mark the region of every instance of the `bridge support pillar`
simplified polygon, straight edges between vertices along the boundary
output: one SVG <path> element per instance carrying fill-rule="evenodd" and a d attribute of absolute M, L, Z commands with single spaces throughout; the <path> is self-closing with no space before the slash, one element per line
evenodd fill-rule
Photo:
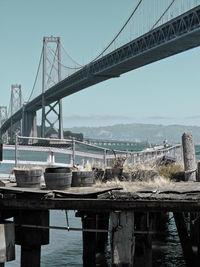
<path fill-rule="evenodd" d="M 46 90 L 50 87 L 56 83 L 61 81 L 61 48 L 60 37 L 55 37 L 52 36 L 48 37 L 44 37 L 43 40 L 43 68 L 42 91 L 42 112 L 41 133 L 41 137 L 45 138 L 49 132 L 51 135 L 51 129 L 56 130 L 59 139 L 63 139 L 63 129 L 62 106 L 62 99 L 58 100 L 53 103 L 49 104 L 46 103 L 45 94 Z M 52 66 L 49 56 L 47 45 L 51 46 L 51 52 L 53 51 L 55 54 L 55 61 Z M 48 117 L 50 113 L 54 115 L 56 121 L 52 121 L 52 118 Z M 52 69 L 56 70 L 55 71 L 55 75 L 52 75 Z M 56 129 L 57 122 L 58 124 L 58 130 Z M 48 126 L 48 130 L 46 127 L 46 122 Z M 56 61 L 56 67 L 54 64 Z"/>
<path fill-rule="evenodd" d="M 25 111 L 23 112 L 22 125 L 22 134 L 23 136 L 32 137 L 37 137 L 37 127 L 36 112 L 29 112 Z"/>

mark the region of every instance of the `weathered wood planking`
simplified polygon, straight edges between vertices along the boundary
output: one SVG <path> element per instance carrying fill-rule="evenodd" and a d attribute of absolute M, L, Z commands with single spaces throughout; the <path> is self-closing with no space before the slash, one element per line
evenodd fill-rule
<path fill-rule="evenodd" d="M 200 212 L 200 183 L 196 182 L 178 182 L 176 183 L 171 183 L 161 186 L 144 183 L 131 183 L 127 186 L 130 190 L 119 190 L 121 187 L 110 187 L 102 186 L 101 188 L 95 187 L 81 188 L 71 188 L 63 191 L 57 190 L 46 190 L 26 188 L 10 187 L 0 187 L 0 209 L 3 210 L 21 209 L 44 210 L 53 209 L 80 210 L 87 210 L 95 212 L 108 212 L 116 210 L 128 210 L 157 211 L 191 211 Z"/>

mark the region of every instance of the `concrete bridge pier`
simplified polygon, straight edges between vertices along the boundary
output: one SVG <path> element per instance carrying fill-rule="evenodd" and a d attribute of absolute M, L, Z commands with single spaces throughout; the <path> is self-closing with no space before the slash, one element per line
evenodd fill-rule
<path fill-rule="evenodd" d="M 22 136 L 31 137 L 37 137 L 37 125 L 36 112 L 23 111 L 22 118 Z"/>

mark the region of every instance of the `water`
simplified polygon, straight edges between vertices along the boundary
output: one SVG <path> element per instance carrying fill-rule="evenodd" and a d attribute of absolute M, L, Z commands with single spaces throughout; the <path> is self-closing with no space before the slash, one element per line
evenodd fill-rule
<path fill-rule="evenodd" d="M 41 267 L 82 267 L 82 232 L 72 231 L 50 230 L 50 245 L 42 246 L 41 253 Z M 175 266 L 178 267 L 182 267 L 186 266 L 184 262 L 183 257 L 182 251 L 178 236 L 176 230 L 175 224 L 173 220 L 169 223 L 168 228 L 169 235 L 159 239 L 158 241 L 153 243 L 153 267 L 171 267 Z M 64 211 L 50 211 L 50 225 L 57 226 L 66 226 L 66 217 Z M 75 217 L 75 214 L 72 210 L 68 212 L 70 226 L 79 228 L 82 226 L 80 218 Z M 16 245 L 16 260 L 5 264 L 8 267 L 13 267 L 20 266 L 20 247 Z M 2 173 L 8 173 L 12 165 L 5 165 L 1 164 L 0 169 Z M 13 159 L 15 152 L 5 151 L 4 156 L 5 159 Z M 29 152 L 23 155 L 27 160 L 34 160 L 33 154 Z M 37 160 L 45 160 L 44 154 L 40 153 L 37 156 Z M 200 146 L 196 146 L 197 155 L 198 159 L 199 157 Z M 66 162 L 66 160 L 64 157 L 63 161 Z M 109 245 L 108 248 L 109 251 Z"/>

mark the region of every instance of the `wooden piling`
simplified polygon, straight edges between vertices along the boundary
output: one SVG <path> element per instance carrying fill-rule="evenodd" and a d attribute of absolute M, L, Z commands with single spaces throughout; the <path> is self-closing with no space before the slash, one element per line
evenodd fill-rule
<path fill-rule="evenodd" d="M 108 241 L 108 233 L 104 232 L 106 233 L 96 233 L 96 253 L 102 253 L 104 254 L 107 241 Z M 96 227 L 97 229 L 108 230 L 109 222 L 109 214 L 100 213 L 102 214 L 96 214 Z"/>
<path fill-rule="evenodd" d="M 195 155 L 195 151 L 194 146 L 193 137 L 191 132 L 185 132 L 182 136 L 183 154 L 184 161 L 185 175 L 185 181 L 196 181 L 196 168 L 197 170 Z"/>
<path fill-rule="evenodd" d="M 189 237 L 183 214 L 184 213 L 175 213 L 174 211 L 174 217 L 177 229 L 181 244 L 185 261 L 187 267 L 193 267 L 197 266 L 195 260 L 195 256 L 193 252 L 192 247 L 191 241 Z"/>
<path fill-rule="evenodd" d="M 96 233 L 94 232 L 83 232 L 82 236 L 83 242 L 83 267 L 92 267 L 96 266 Z M 96 229 L 96 214 L 94 213 L 84 213 L 86 214 L 82 216 L 82 225 L 83 229 Z"/>
<path fill-rule="evenodd" d="M 121 212 L 111 212 L 110 215 L 110 236 L 111 250 L 112 262 L 112 266 L 117 267 L 131 267 L 133 266 L 134 258 L 135 244 L 134 229 L 134 212 L 132 211 L 123 211 Z"/>
<path fill-rule="evenodd" d="M 24 228 L 20 226 L 24 224 L 29 225 L 49 226 L 49 211 L 36 211 L 32 210 L 30 211 L 24 210 L 20 210 L 16 216 L 14 218 L 15 223 L 18 225 L 15 230 L 16 244 L 21 245 L 21 267 L 40 267 L 41 245 L 44 245 L 49 244 L 49 229 Z"/>
<path fill-rule="evenodd" d="M 149 213 L 135 213 L 135 230 L 138 231 L 146 231 L 147 233 L 146 234 L 142 234 L 136 235 L 135 242 L 135 248 L 134 263 L 134 267 L 152 267 L 152 235 L 148 233 L 148 231 L 151 231 L 152 227 L 152 221 Z"/>
<path fill-rule="evenodd" d="M 40 265 L 41 250 L 41 246 L 29 246 L 25 245 L 24 247 L 22 244 L 21 249 L 21 267 L 39 267 Z"/>

